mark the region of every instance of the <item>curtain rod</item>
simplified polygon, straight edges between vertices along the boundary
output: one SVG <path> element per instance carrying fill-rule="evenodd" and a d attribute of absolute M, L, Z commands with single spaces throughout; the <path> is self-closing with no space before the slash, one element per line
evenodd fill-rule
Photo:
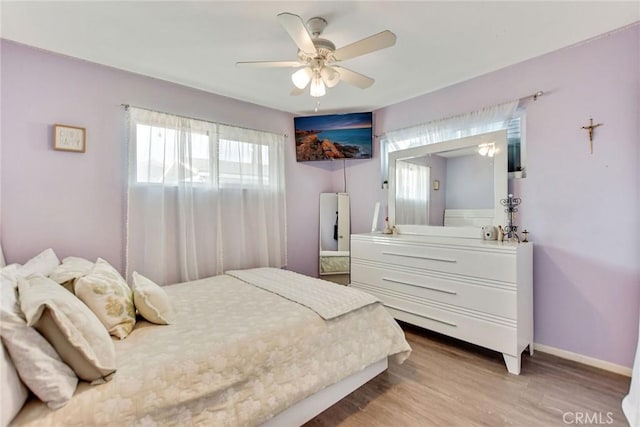
<path fill-rule="evenodd" d="M 158 113 L 171 115 L 192 120 L 204 121 L 207 122 L 227 126 L 248 130 L 261 132 L 265 132 L 259 130 L 241 126 L 224 123 L 219 122 L 215 122 L 211 120 L 194 117 L 176 114 L 166 112 L 148 108 L 136 106 L 128 104 L 120 104 L 126 111 L 131 107 L 145 110 Z M 285 133 L 283 135 L 286 139 L 289 135 Z M 272 132 L 266 132 L 269 133 L 274 133 Z"/>
<path fill-rule="evenodd" d="M 535 93 L 535 94 L 519 98 L 519 101 L 523 101 L 526 100 L 531 99 L 534 101 L 538 101 L 536 100 L 544 94 L 544 92 L 543 91 L 539 91 Z"/>

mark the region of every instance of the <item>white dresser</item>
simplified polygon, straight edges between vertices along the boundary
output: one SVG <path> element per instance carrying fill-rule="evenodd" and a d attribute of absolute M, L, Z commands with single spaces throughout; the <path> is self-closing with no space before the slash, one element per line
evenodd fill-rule
<path fill-rule="evenodd" d="M 497 351 L 502 353 L 509 373 L 520 374 L 521 354 L 527 347 L 533 353 L 532 243 L 521 244 L 475 239 L 410 235 L 386 235 L 378 234 L 357 234 L 351 236 L 351 285 L 377 296 L 396 319 Z"/>

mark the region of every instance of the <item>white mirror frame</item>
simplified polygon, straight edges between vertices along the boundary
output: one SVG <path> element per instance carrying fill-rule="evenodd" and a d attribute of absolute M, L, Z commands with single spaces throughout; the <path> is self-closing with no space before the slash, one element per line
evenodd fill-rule
<path fill-rule="evenodd" d="M 461 227 L 396 224 L 395 219 L 396 181 L 396 161 L 454 150 L 474 147 L 484 143 L 495 143 L 496 151 L 493 158 L 494 168 L 494 227 L 503 222 L 501 220 L 504 216 L 504 206 L 500 204 L 500 199 L 506 199 L 508 194 L 507 130 L 502 130 L 493 132 L 406 149 L 389 153 L 389 188 L 388 203 L 390 224 L 395 224 L 400 234 L 412 234 L 451 237 L 473 238 L 482 239 L 481 227 Z"/>

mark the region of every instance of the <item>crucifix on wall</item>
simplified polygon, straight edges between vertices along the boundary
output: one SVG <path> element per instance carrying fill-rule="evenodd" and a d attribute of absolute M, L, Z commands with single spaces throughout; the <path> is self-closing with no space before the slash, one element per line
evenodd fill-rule
<path fill-rule="evenodd" d="M 580 128 L 587 130 L 588 130 L 589 138 L 589 146 L 590 154 L 593 154 L 593 141 L 594 129 L 602 125 L 603 125 L 603 123 L 593 124 L 593 120 L 594 119 L 590 118 L 590 124 L 587 126 L 583 126 Z"/>

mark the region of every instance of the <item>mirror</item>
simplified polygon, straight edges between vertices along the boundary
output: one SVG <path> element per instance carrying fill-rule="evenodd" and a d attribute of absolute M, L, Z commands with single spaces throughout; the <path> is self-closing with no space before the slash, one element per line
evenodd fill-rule
<path fill-rule="evenodd" d="M 350 206 L 348 193 L 320 193 L 320 199 L 319 270 L 319 274 L 323 279 L 345 284 L 349 284 L 350 260 Z"/>
<path fill-rule="evenodd" d="M 391 223 L 396 225 L 401 233 L 481 238 L 481 227 L 485 225 L 496 225 L 503 222 L 503 208 L 500 204 L 500 199 L 507 197 L 507 153 L 506 130 L 396 151 L 389 154 L 389 218 Z"/>

